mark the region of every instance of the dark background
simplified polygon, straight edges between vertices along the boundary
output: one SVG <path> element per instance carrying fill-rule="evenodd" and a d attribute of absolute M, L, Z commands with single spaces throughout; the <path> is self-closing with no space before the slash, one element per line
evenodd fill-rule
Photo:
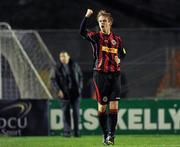
<path fill-rule="evenodd" d="M 79 29 L 79 24 L 86 11 L 87 8 L 91 8 L 95 11 L 95 15 L 100 9 L 105 9 L 111 11 L 115 19 L 114 28 L 127 28 L 162 27 L 180 27 L 180 2 L 177 0 L 1 0 L 0 5 L 0 21 L 4 21 L 9 23 L 15 29 Z M 92 22 L 91 26 L 95 26 L 97 22 Z"/>

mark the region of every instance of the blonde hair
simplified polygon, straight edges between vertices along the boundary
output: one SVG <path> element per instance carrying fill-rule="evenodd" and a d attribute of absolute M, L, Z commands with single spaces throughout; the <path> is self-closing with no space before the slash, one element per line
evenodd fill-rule
<path fill-rule="evenodd" d="M 102 16 L 107 17 L 110 22 L 113 23 L 113 18 L 111 14 L 112 13 L 109 13 L 105 10 L 100 10 L 97 15 L 97 18 L 96 18 L 98 22 L 99 17 Z"/>

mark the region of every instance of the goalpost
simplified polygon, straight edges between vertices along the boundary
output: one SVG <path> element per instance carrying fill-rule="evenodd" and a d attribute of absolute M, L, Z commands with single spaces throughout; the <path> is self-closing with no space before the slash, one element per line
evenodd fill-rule
<path fill-rule="evenodd" d="M 1 61 L 0 76 L 1 80 L 0 85 L 0 97 L 3 98 L 3 92 L 9 91 L 13 93 L 14 88 L 10 87 L 12 79 L 8 79 L 7 73 L 12 72 L 13 77 L 16 85 L 17 85 L 20 97 L 21 98 L 30 98 L 34 99 L 41 98 L 50 99 L 53 97 L 51 93 L 49 82 L 49 76 L 51 67 L 54 66 L 55 62 L 44 43 L 39 35 L 36 31 L 16 31 L 12 30 L 10 26 L 6 23 L 0 23 L 0 52 L 2 57 L 6 60 L 11 70 L 7 72 L 8 68 L 2 68 L 5 67 Z M 7 80 L 2 80 L 2 72 L 6 72 L 5 73 L 3 78 Z"/>

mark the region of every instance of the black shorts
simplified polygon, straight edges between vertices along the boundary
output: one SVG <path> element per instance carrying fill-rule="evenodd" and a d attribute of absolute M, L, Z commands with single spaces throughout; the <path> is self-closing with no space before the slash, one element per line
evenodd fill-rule
<path fill-rule="evenodd" d="M 106 73 L 94 71 L 93 76 L 93 80 L 96 91 L 97 101 L 101 104 L 108 104 L 110 100 L 111 101 L 118 101 L 120 98 L 120 91 L 121 87 L 120 80 L 120 73 Z"/>

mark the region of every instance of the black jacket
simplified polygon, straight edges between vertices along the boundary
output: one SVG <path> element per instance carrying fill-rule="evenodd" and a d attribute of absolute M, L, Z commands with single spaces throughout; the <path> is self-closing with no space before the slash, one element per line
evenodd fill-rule
<path fill-rule="evenodd" d="M 68 66 L 69 66 L 71 77 L 75 80 L 72 83 L 73 90 L 68 88 L 69 83 L 67 83 L 65 70 L 62 64 L 62 63 L 59 62 L 56 66 L 52 68 L 50 76 L 52 88 L 56 95 L 56 97 L 60 89 L 64 94 L 64 99 L 70 99 L 72 97 L 77 97 L 81 96 L 81 92 L 83 87 L 83 76 L 79 65 L 71 60 L 70 59 Z"/>

